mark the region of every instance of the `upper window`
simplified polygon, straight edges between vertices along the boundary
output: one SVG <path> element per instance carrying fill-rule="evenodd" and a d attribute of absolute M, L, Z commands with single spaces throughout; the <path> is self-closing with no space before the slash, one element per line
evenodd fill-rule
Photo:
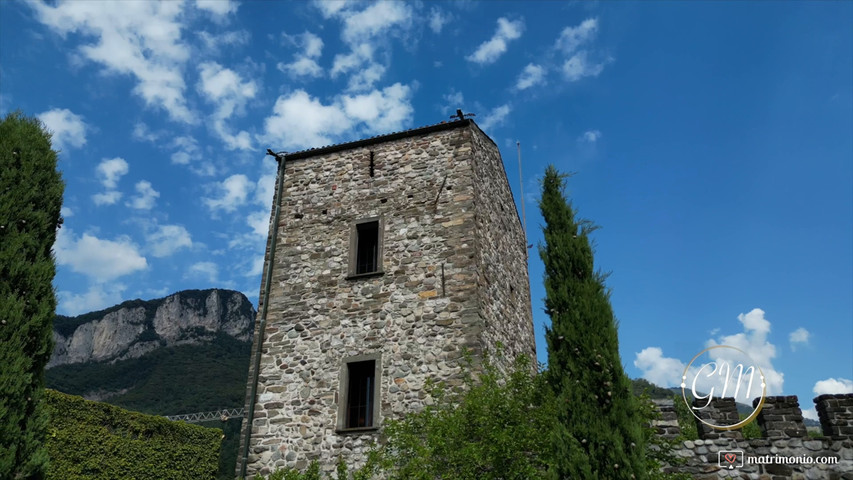
<path fill-rule="evenodd" d="M 382 271 L 382 263 L 381 259 L 382 251 L 382 223 L 379 218 L 372 218 L 359 221 L 354 223 L 351 234 L 350 249 L 350 275 L 358 275 L 374 273 L 378 273 Z"/>

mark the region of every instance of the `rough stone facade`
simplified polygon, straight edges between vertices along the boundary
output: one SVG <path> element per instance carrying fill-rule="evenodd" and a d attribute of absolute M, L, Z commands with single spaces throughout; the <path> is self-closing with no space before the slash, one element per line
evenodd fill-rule
<path fill-rule="evenodd" d="M 763 438 L 743 439 L 740 431 L 726 431 L 724 435 L 699 427 L 699 440 L 684 441 L 675 446 L 675 454 L 685 460 L 684 465 L 666 467 L 664 471 L 688 473 L 693 479 L 712 480 L 728 478 L 763 480 L 853 480 L 853 394 L 838 395 L 822 395 L 814 399 L 823 431 L 824 437 L 810 438 L 803 423 L 802 413 L 796 396 L 766 397 L 764 405 L 757 419 Z M 663 418 L 653 423 L 660 435 L 672 439 L 678 438 L 680 431 L 672 400 L 656 401 Z M 734 399 L 713 399 L 708 419 L 718 425 L 726 424 Z M 731 469 L 720 467 L 717 461 L 721 451 L 742 451 L 745 460 L 743 467 Z M 792 463 L 771 463 L 783 458 L 791 459 Z M 749 463 L 750 458 L 758 460 L 767 460 L 762 463 Z M 705 425 L 697 421 L 697 426 Z"/>
<path fill-rule="evenodd" d="M 431 401 L 423 386 L 428 378 L 459 384 L 463 351 L 469 350 L 480 356 L 502 343 L 506 360 L 523 353 L 535 358 L 526 240 L 496 145 L 470 120 L 466 119 L 345 144 L 285 155 L 281 201 L 265 330 L 260 331 L 261 314 L 256 323 L 253 357 L 261 347 L 256 398 L 246 398 L 255 405 L 250 438 L 241 438 L 238 473 L 245 442 L 249 442 L 247 479 L 286 466 L 302 468 L 314 459 L 330 470 L 340 456 L 352 467 L 360 466 L 366 449 L 377 439 L 383 420 L 419 410 Z M 378 415 L 371 430 L 342 431 L 339 417 L 344 361 L 365 356 L 378 360 Z M 352 275 L 353 227 L 359 220 L 379 218 L 381 273 Z M 268 245 L 264 279 L 272 256 Z M 249 373 L 249 393 L 254 379 L 253 364 Z"/>

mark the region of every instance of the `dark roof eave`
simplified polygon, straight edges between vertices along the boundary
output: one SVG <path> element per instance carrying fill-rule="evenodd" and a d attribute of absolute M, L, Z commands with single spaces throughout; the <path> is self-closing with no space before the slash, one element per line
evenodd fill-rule
<path fill-rule="evenodd" d="M 457 128 L 469 125 L 474 122 L 469 119 L 463 119 L 450 122 L 441 123 L 393 133 L 368 138 L 351 142 L 332 145 L 304 150 L 287 154 L 285 156 L 285 161 L 289 161 L 317 156 L 344 150 L 348 150 L 371 145 L 424 134 Z"/>

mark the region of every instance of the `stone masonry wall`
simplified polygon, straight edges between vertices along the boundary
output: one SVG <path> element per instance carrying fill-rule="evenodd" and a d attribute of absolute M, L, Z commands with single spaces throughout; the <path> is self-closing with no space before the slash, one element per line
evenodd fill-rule
<path fill-rule="evenodd" d="M 493 157 L 479 166 L 474 157 L 482 147 L 471 139 L 485 136 L 467 119 L 433 131 L 327 151 L 305 158 L 287 159 L 269 301 L 257 390 L 255 402 L 247 478 L 286 466 L 302 468 L 315 459 L 327 470 L 342 456 L 352 468 L 363 464 L 363 454 L 377 438 L 377 430 L 344 433 L 336 431 L 342 359 L 358 355 L 381 355 L 379 426 L 383 419 L 418 410 L 431 401 L 423 386 L 428 377 L 458 385 L 463 350 L 480 351 L 497 337 L 515 351 L 534 352 L 526 263 L 509 263 L 491 253 L 484 257 L 477 254 L 508 249 L 510 258 L 521 251 L 495 239 L 501 234 L 476 234 L 505 223 L 502 219 L 481 217 L 476 205 L 494 202 L 517 222 L 514 206 L 507 212 L 506 190 L 476 190 L 476 175 L 487 175 L 489 183 L 504 175 L 496 147 L 491 143 Z M 370 217 L 381 217 L 383 230 L 382 274 L 349 278 L 349 257 L 351 222 Z M 513 283 L 521 307 L 509 306 L 512 327 L 489 338 L 485 332 L 502 322 L 494 313 L 483 314 L 480 273 L 483 258 L 489 261 L 494 279 Z M 374 164 L 373 177 L 369 169 L 371 151 Z M 529 323 L 529 337 L 524 332 L 523 321 Z"/>
<path fill-rule="evenodd" d="M 763 438 L 743 439 L 739 431 L 736 436 L 713 434 L 701 428 L 699 440 L 683 441 L 676 445 L 674 453 L 685 461 L 684 465 L 666 467 L 663 471 L 687 473 L 694 479 L 713 480 L 724 478 L 771 480 L 853 480 L 853 394 L 839 395 L 823 395 L 814 399 L 818 412 L 824 411 L 824 415 L 819 415 L 825 437 L 811 438 L 807 436 L 797 396 L 766 397 L 764 405 L 757 418 Z M 657 405 L 662 417 L 653 423 L 660 435 L 670 439 L 676 439 L 680 432 L 672 400 L 657 400 Z M 718 465 L 719 456 L 725 451 L 743 451 L 744 467 L 729 469 Z M 713 412 L 721 412 L 722 417 L 726 415 L 729 399 L 716 399 L 712 402 Z M 749 463 L 749 458 L 778 462 L 785 457 L 791 459 L 792 463 Z M 711 423 L 722 425 L 714 414 L 710 416 Z M 824 458 L 829 458 L 829 462 L 821 463 Z M 827 435 L 828 428 L 832 433 Z M 727 405 L 713 405 L 719 403 Z"/>
<path fill-rule="evenodd" d="M 473 145 L 473 168 L 475 199 L 479 305 L 484 345 L 489 350 L 499 344 L 504 346 L 504 352 L 498 359 L 512 360 L 521 354 L 526 354 L 535 367 L 536 355 L 527 264 L 528 260 L 527 242 L 497 146 L 475 125 L 471 130 Z"/>

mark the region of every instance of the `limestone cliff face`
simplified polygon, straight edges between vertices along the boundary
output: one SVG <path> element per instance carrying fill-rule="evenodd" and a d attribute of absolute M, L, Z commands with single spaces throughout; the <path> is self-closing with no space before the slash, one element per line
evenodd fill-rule
<path fill-rule="evenodd" d="M 246 342 L 251 340 L 255 311 L 248 299 L 240 292 L 225 290 L 212 289 L 181 291 L 164 298 L 150 301 L 132 300 L 108 309 L 73 317 L 57 316 L 54 326 L 55 347 L 48 368 L 71 363 L 112 361 L 138 357 L 157 348 L 183 344 L 198 344 L 222 333 Z"/>

